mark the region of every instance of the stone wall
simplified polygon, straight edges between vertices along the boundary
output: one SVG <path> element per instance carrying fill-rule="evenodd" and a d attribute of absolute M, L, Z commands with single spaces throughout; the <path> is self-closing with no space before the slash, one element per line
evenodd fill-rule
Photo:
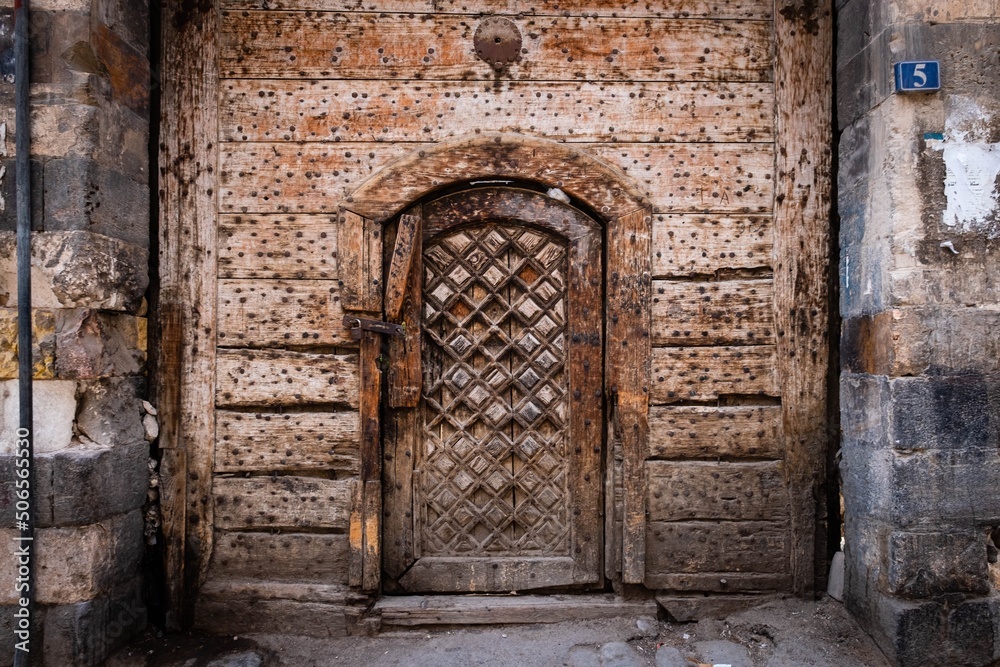
<path fill-rule="evenodd" d="M 903 0 L 839 0 L 838 4 L 838 122 L 840 131 L 839 207 L 841 218 L 842 400 L 847 605 L 899 665 L 985 665 L 1000 656 L 1000 601 L 988 557 L 988 532 L 1000 523 L 1000 251 L 1000 20 L 995 2 L 962 0 L 929 4 Z M 893 93 L 892 64 L 899 60 L 940 60 L 944 87 L 940 93 L 903 95 Z"/>
<path fill-rule="evenodd" d="M 146 343 L 145 293 L 148 282 L 149 229 L 148 152 L 150 82 L 147 2 L 134 0 L 34 0 L 31 17 L 32 47 L 33 315 L 37 533 L 37 601 L 35 647 L 43 652 L 46 665 L 94 665 L 146 623 L 138 574 L 144 546 L 142 505 L 147 501 L 149 448 L 144 418 Z M 12 78 L 0 80 L 0 438 L 0 514 L 12 517 L 13 443 L 18 422 L 15 227 L 14 106 Z M 0 536 L 0 662 L 9 665 L 14 637 L 9 627 L 14 603 L 12 522 L 4 518 Z M 13 42 L 13 4 L 8 0 L 0 4 L 0 75 L 12 74 L 4 69 Z"/>

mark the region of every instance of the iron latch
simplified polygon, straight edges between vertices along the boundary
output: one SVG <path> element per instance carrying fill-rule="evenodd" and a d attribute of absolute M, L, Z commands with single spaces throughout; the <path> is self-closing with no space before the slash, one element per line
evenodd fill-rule
<path fill-rule="evenodd" d="M 343 324 L 350 328 L 351 337 L 355 340 L 361 340 L 363 330 L 388 335 L 404 336 L 404 328 L 402 325 L 383 321 L 359 317 L 350 315 L 346 315 L 343 320 Z"/>

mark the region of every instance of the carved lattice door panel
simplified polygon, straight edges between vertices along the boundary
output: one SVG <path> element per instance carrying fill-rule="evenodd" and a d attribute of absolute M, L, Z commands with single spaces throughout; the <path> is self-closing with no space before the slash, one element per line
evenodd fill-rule
<path fill-rule="evenodd" d="M 491 188 L 459 194 L 425 205 L 420 260 L 422 284 L 409 286 L 414 300 L 419 296 L 419 324 L 422 379 L 419 404 L 409 419 L 399 423 L 393 438 L 413 443 L 412 501 L 412 558 L 399 582 L 408 591 L 504 591 L 599 582 L 602 524 L 600 516 L 602 405 L 601 239 L 599 227 L 579 211 L 534 192 Z M 399 540 L 387 523 L 386 544 Z"/>

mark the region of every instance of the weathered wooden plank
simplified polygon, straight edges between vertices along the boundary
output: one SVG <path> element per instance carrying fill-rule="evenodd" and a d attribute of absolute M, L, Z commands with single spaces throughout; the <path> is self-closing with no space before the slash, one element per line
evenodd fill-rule
<path fill-rule="evenodd" d="M 763 521 L 788 520 L 788 491 L 784 482 L 784 473 L 781 462 L 736 463 L 649 461 L 647 467 L 649 490 L 648 505 L 650 521 L 689 521 L 696 520 Z"/>
<path fill-rule="evenodd" d="M 425 556 L 417 560 L 413 565 L 400 579 L 400 586 L 409 593 L 460 593 L 524 591 L 572 585 L 595 584 L 596 579 L 594 570 L 582 568 L 579 560 L 569 556 L 546 557 L 525 555 L 517 557 L 471 557 Z"/>
<path fill-rule="evenodd" d="M 614 403 L 614 427 L 623 451 L 623 478 L 628 480 L 624 490 L 622 541 L 622 575 L 624 583 L 640 583 L 643 578 L 645 540 L 646 492 L 644 460 L 647 448 L 650 370 L 651 366 L 650 329 L 651 280 L 650 276 L 651 210 L 640 209 L 615 219 L 607 231 L 607 344 L 606 375 Z"/>
<path fill-rule="evenodd" d="M 667 18 L 770 19 L 773 14 L 773 3 L 769 0 L 729 0 L 721 4 L 714 0 L 665 0 L 661 2 L 636 2 L 632 0 L 540 0 L 529 5 L 520 0 L 423 0 L 418 2 L 404 0 L 223 0 L 222 7 L 228 9 L 314 10 L 319 11 L 362 11 L 479 14 L 554 15 L 576 14 L 581 13 L 592 16 L 605 16 Z"/>
<path fill-rule="evenodd" d="M 771 346 L 741 346 L 737 347 L 669 347 L 653 349 L 651 401 L 655 404 L 660 404 L 688 400 L 713 400 L 724 395 L 756 395 L 779 396 L 779 389 L 775 374 L 775 348 Z"/>
<path fill-rule="evenodd" d="M 164 536 L 183 544 L 186 525 L 186 449 L 172 447 L 161 451 L 161 458 L 159 467 L 160 481 L 159 493 L 161 524 Z M 165 574 L 169 575 L 164 582 L 168 607 L 166 620 L 168 624 L 178 630 L 183 617 L 181 603 L 185 598 L 186 592 L 183 579 L 178 576 L 184 572 L 184 551 L 177 549 L 176 544 L 164 544 L 163 566 Z M 163 409 L 164 404 L 160 403 L 159 412 Z"/>
<path fill-rule="evenodd" d="M 647 531 L 647 574 L 717 572 L 786 573 L 788 568 L 788 528 L 784 523 L 755 522 L 650 522 Z"/>
<path fill-rule="evenodd" d="M 361 433 L 360 448 L 361 458 L 362 506 L 362 574 L 361 587 L 363 591 L 378 591 L 381 579 L 382 460 L 380 423 L 381 371 L 378 366 L 378 359 L 381 353 L 381 335 L 371 332 L 363 332 L 360 344 L 360 390 L 359 406 Z"/>
<path fill-rule="evenodd" d="M 340 291 L 337 280 L 319 280 L 223 279 L 218 281 L 218 344 L 223 347 L 268 347 L 318 345 L 355 346 L 356 342 L 351 338 L 349 329 L 342 323 L 344 312 L 341 306 Z"/>
<path fill-rule="evenodd" d="M 397 228 L 393 252 L 386 278 L 384 304 L 386 319 L 397 323 L 402 315 L 403 306 L 408 290 L 419 289 L 419 284 L 408 288 L 413 271 L 412 268 L 421 249 L 420 230 L 422 218 L 419 207 L 401 216 Z"/>
<path fill-rule="evenodd" d="M 317 404 L 338 404 L 358 408 L 358 357 L 354 355 L 317 354 L 270 350 L 221 350 L 218 355 L 215 403 L 220 407 L 245 406 L 271 406 Z"/>
<path fill-rule="evenodd" d="M 156 349 L 155 401 L 160 408 L 161 449 L 178 451 L 162 479 L 165 497 L 174 505 L 164 516 L 164 561 L 168 590 L 166 626 L 174 631 L 191 622 L 184 597 L 196 590 L 206 575 L 212 546 L 212 504 L 204 501 L 211 495 L 213 453 L 214 413 L 211 409 L 215 364 L 215 307 L 216 249 L 217 174 L 212 165 L 218 165 L 218 85 L 219 12 L 213 3 L 202 3 L 195 7 L 175 4 L 163 8 L 161 27 L 162 51 L 157 71 L 161 72 L 162 135 L 159 153 L 159 290 L 152 311 L 159 321 L 151 329 L 162 334 Z"/>
<path fill-rule="evenodd" d="M 344 142 L 333 144 L 227 143 L 222 150 L 219 185 L 221 211 L 235 213 L 327 213 L 335 211 L 350 192 L 389 163 L 423 149 L 424 145 Z M 773 203 L 773 148 L 766 144 L 632 144 L 582 144 L 577 147 L 624 171 L 652 202 L 654 210 L 667 212 L 770 213 Z M 469 179 L 501 177 L 511 170 L 511 164 L 460 160 L 452 155 L 453 166 Z M 397 186 L 405 189 L 405 181 Z M 428 163 L 428 170 L 437 166 Z"/>
<path fill-rule="evenodd" d="M 604 143 L 585 146 L 587 150 L 607 162 L 622 169 L 652 201 L 655 212 L 676 213 L 692 212 L 707 213 L 769 213 L 773 206 L 773 191 L 774 154 L 772 145 L 748 143 L 729 144 L 725 143 L 650 144 Z"/>
<path fill-rule="evenodd" d="M 370 480 L 364 482 L 363 552 L 362 563 L 362 590 L 368 592 L 378 591 L 380 585 L 382 568 L 381 555 L 382 492 L 380 480 Z"/>
<path fill-rule="evenodd" d="M 384 624 L 406 626 L 439 625 L 489 625 L 500 624 L 549 623 L 630 616 L 656 616 L 655 602 L 648 600 L 626 601 L 614 595 L 491 596 L 459 596 L 386 596 L 376 603 L 375 610 L 380 612 Z"/>
<path fill-rule="evenodd" d="M 215 477 L 213 487 L 216 528 L 227 530 L 256 529 L 316 529 L 320 528 L 347 531 L 350 506 L 350 481 L 290 476 L 235 478 Z"/>
<path fill-rule="evenodd" d="M 688 406 L 653 406 L 650 411 L 649 456 L 654 458 L 675 459 L 692 458 L 781 458 L 784 450 L 781 434 L 781 411 L 779 406 L 745 406 L 723 407 Z"/>
<path fill-rule="evenodd" d="M 292 581 L 347 585 L 347 536 L 342 534 L 333 535 L 289 533 L 279 534 L 252 532 L 220 532 L 216 537 L 212 556 L 211 573 L 213 578 L 244 579 L 254 581 Z"/>
<path fill-rule="evenodd" d="M 264 581 L 232 579 L 212 579 L 198 592 L 202 595 L 214 598 L 218 597 L 232 599 L 282 600 L 331 604 L 337 604 L 365 602 L 366 598 L 339 584 L 331 583 Z"/>
<path fill-rule="evenodd" d="M 338 236 L 339 272 L 341 291 L 341 304 L 344 309 L 357 310 L 373 313 L 382 310 L 382 256 L 381 225 L 348 211 L 342 211 L 339 219 L 340 227 Z"/>
<path fill-rule="evenodd" d="M 772 574 L 720 572 L 704 572 L 702 573 L 659 573 L 647 575 L 644 583 L 648 588 L 675 591 L 695 591 L 709 593 L 744 593 L 786 591 L 790 590 L 792 578 L 789 574 Z"/>
<path fill-rule="evenodd" d="M 318 216 L 306 215 L 220 215 L 219 228 L 218 262 L 220 278 L 256 278 L 337 279 L 337 218 L 333 215 Z"/>
<path fill-rule="evenodd" d="M 671 214 L 654 215 L 652 248 L 654 277 L 683 276 L 712 274 L 721 269 L 748 269 L 770 267 L 772 262 L 772 219 L 766 216 L 733 217 Z"/>
<path fill-rule="evenodd" d="M 762 142 L 771 139 L 774 120 L 772 83 L 657 83 L 639 82 L 513 83 L 499 88 L 491 82 L 377 81 L 285 80 L 228 80 L 221 91 L 221 138 L 228 142 L 370 141 L 415 142 L 437 141 L 465 134 L 473 130 L 536 134 L 554 140 L 577 142 Z"/>
<path fill-rule="evenodd" d="M 353 411 L 338 412 L 276 413 L 218 411 L 215 468 L 218 472 L 314 470 L 321 469 L 356 475 L 360 472 L 359 436 L 360 432 L 358 413 Z"/>
<path fill-rule="evenodd" d="M 396 409 L 387 411 L 383 444 L 383 464 L 385 472 L 385 482 L 383 489 L 383 565 L 388 576 L 397 579 L 413 564 L 414 525 L 413 521 L 413 471 L 421 425 L 421 413 L 415 409 Z"/>
<path fill-rule="evenodd" d="M 479 17 L 438 14 L 417 14 L 255 11 L 223 11 L 219 61 L 222 75 L 229 78 L 422 79 L 494 80 L 497 75 L 493 67 L 477 57 L 472 44 Z M 771 22 L 750 20 L 735 22 L 700 19 L 649 19 L 563 16 L 540 18 L 526 17 L 515 20 L 522 34 L 521 57 L 503 69 L 503 78 L 522 80 L 682 80 L 765 81 L 771 78 Z"/>
<path fill-rule="evenodd" d="M 782 402 L 784 435 L 787 439 L 787 481 L 793 494 L 792 557 L 795 593 L 804 597 L 813 594 L 817 570 L 825 569 L 825 550 L 816 548 L 817 517 L 822 515 L 823 494 L 815 491 L 825 483 L 826 454 L 831 438 L 827 425 L 828 330 L 831 190 L 832 186 L 832 74 L 829 67 L 832 57 L 832 3 L 796 0 L 787 4 L 775 18 L 776 51 L 775 78 L 783 83 L 777 88 L 775 234 L 775 326 L 778 332 L 777 355 L 781 394 L 789 399 Z"/>
<path fill-rule="evenodd" d="M 349 516 L 348 545 L 349 549 L 348 566 L 348 580 L 351 587 L 360 588 L 363 581 L 364 549 L 364 527 L 363 523 L 364 509 L 364 483 L 360 480 L 352 480 L 350 489 L 351 497 L 351 504 Z"/>
<path fill-rule="evenodd" d="M 759 345 L 773 343 L 773 302 L 772 285 L 769 280 L 735 280 L 716 282 L 689 282 L 653 281 L 652 336 L 654 345 Z"/>
<path fill-rule="evenodd" d="M 422 288 L 423 271 L 421 239 L 418 235 L 413 241 L 414 246 L 409 268 L 409 273 L 402 299 L 402 306 L 398 321 L 404 326 L 404 334 L 400 336 L 391 336 L 389 342 L 389 368 L 386 374 L 388 400 L 390 408 L 416 408 L 420 403 L 422 383 L 421 323 L 423 311 Z"/>

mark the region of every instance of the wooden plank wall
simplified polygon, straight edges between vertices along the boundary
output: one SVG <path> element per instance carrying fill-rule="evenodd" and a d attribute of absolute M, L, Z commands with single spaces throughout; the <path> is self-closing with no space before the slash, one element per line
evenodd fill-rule
<path fill-rule="evenodd" d="M 528 10 L 514 0 L 221 0 L 218 210 L 218 427 L 215 476 L 216 570 L 236 576 L 265 569 L 239 554 L 294 545 L 275 578 L 347 582 L 347 571 L 312 553 L 345 553 L 348 486 L 358 475 L 357 349 L 340 326 L 336 212 L 346 193 L 391 161 L 445 138 L 484 131 L 518 132 L 579 145 L 634 179 L 653 201 L 653 374 L 651 388 L 646 584 L 656 589 L 703 590 L 759 591 L 789 588 L 788 492 L 785 487 L 772 273 L 775 145 L 774 28 L 772 0 L 609 2 L 594 0 L 539 0 Z M 476 58 L 471 39 L 482 14 L 506 14 L 519 26 L 524 40 L 521 60 L 498 72 Z"/>

